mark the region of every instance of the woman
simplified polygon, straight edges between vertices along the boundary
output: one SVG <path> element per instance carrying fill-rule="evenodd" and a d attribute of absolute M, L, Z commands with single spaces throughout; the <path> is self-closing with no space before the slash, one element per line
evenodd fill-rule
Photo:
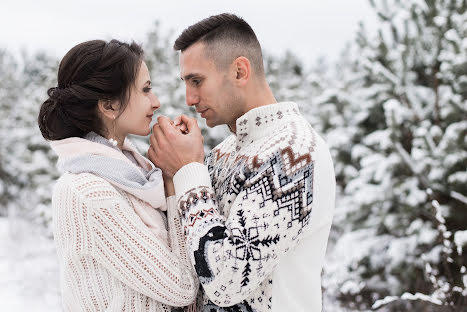
<path fill-rule="evenodd" d="M 63 302 L 65 311 L 171 311 L 170 306 L 187 306 L 194 301 L 198 285 L 196 278 L 184 250 L 184 240 L 173 197 L 165 198 L 164 189 L 167 195 L 174 195 L 173 185 L 170 180 L 163 181 L 161 171 L 139 153 L 126 138 L 127 134 L 148 135 L 154 111 L 160 107 L 158 99 L 152 92 L 148 69 L 144 61 L 142 48 L 135 43 L 129 44 L 113 40 L 109 42 L 95 40 L 79 44 L 70 50 L 61 61 L 58 73 L 58 86 L 48 90 L 49 98 L 42 104 L 38 119 L 39 127 L 44 138 L 51 141 L 51 147 L 59 154 L 58 166 L 63 172 L 54 189 L 52 198 L 54 233 L 59 258 Z"/>

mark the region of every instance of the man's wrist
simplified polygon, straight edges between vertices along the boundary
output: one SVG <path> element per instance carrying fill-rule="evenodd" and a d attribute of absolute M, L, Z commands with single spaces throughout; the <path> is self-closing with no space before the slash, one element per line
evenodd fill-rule
<path fill-rule="evenodd" d="M 173 179 L 177 200 L 187 192 L 192 189 L 199 186 L 207 186 L 211 187 L 211 181 L 209 173 L 207 168 L 204 164 L 199 162 L 192 162 L 185 165 L 177 171 L 173 177 Z"/>

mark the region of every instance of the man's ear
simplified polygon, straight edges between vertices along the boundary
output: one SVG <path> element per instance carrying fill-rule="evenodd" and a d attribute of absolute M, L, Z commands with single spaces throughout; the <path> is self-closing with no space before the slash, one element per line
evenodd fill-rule
<path fill-rule="evenodd" d="M 115 101 L 105 100 L 98 100 L 98 108 L 99 112 L 109 119 L 114 120 L 116 118 L 118 113 L 117 106 Z"/>
<path fill-rule="evenodd" d="M 251 66 L 250 61 L 245 57 L 241 56 L 237 58 L 236 58 L 232 64 L 235 77 L 235 81 L 238 86 L 244 86 L 249 81 L 251 74 Z"/>

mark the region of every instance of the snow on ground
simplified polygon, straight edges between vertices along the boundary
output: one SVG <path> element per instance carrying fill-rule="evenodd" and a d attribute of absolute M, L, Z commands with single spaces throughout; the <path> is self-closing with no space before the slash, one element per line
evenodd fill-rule
<path fill-rule="evenodd" d="M 60 295 L 58 261 L 53 240 L 44 233 L 38 226 L 21 219 L 11 220 L 0 218 L 0 310 L 11 312 L 58 312 L 62 310 Z M 337 301 L 330 292 L 323 292 L 323 312 L 341 312 L 348 311 L 338 305 Z M 323 284 L 331 288 L 335 287 L 333 278 L 328 274 L 323 277 Z M 333 256 L 329 254 L 326 258 L 327 264 L 330 268 L 330 273 L 335 273 L 333 261 L 338 260 Z M 327 251 L 333 251 L 334 245 L 331 241 Z"/>
<path fill-rule="evenodd" d="M 33 311 L 38 312 L 50 312 L 61 311 L 59 282 L 58 263 L 53 240 L 46 236 L 38 227 L 20 219 L 11 221 L 5 218 L 0 218 L 0 299 L 2 311 L 19 312 Z"/>

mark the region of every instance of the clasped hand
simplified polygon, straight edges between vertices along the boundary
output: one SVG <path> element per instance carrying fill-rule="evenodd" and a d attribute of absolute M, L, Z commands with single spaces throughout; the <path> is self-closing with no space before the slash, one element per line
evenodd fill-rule
<path fill-rule="evenodd" d="M 153 132 L 150 137 L 150 146 L 148 152 L 148 158 L 158 167 L 162 170 L 165 177 L 171 179 L 179 169 L 188 164 L 194 162 L 204 163 L 204 151 L 203 144 L 204 140 L 196 120 L 185 115 L 181 115 L 172 122 L 168 117 L 162 116 L 158 116 L 158 121 L 153 127 Z"/>

